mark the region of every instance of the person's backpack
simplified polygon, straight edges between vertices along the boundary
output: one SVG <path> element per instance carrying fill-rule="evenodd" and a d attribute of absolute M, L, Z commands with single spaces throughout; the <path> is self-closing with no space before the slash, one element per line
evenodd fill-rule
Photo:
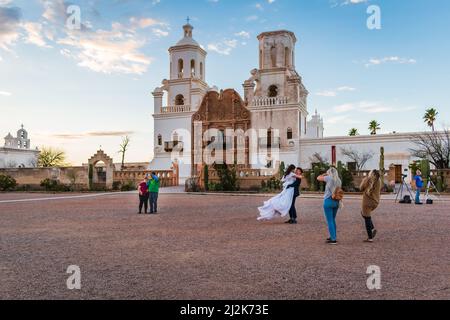
<path fill-rule="evenodd" d="M 333 194 L 332 197 L 333 200 L 338 201 L 342 201 L 344 197 L 344 192 L 342 188 L 336 188 L 336 189 Z"/>
<path fill-rule="evenodd" d="M 403 197 L 403 199 L 399 201 L 399 203 L 404 204 L 411 204 L 412 202 L 411 197 L 407 195 Z"/>

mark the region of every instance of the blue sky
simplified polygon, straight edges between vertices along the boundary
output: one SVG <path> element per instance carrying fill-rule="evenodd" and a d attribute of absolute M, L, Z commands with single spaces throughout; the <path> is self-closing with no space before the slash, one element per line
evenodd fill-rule
<path fill-rule="evenodd" d="M 253 1 L 223 0 L 70 0 L 0 0 L 0 136 L 16 131 L 22 122 L 30 133 L 33 146 L 55 146 L 66 150 L 73 165 L 85 162 L 100 146 L 118 162 L 117 150 L 122 136 L 129 133 L 132 139 L 127 161 L 149 161 L 152 155 L 153 131 L 153 101 L 151 93 L 168 75 L 168 48 L 182 37 L 182 27 L 188 15 L 194 27 L 194 37 L 208 52 L 206 70 L 207 82 L 220 88 L 235 88 L 242 93 L 242 84 L 249 76 L 249 71 L 258 65 L 257 34 L 270 30 L 287 29 L 296 33 L 298 40 L 296 52 L 297 69 L 310 93 L 307 106 L 312 114 L 316 108 L 325 119 L 326 135 L 344 135 L 354 126 L 363 134 L 367 133 L 368 121 L 375 119 L 381 123 L 382 133 L 428 130 L 421 119 L 426 108 L 433 106 L 439 110 L 439 124 L 449 124 L 450 44 L 450 2 L 446 0 L 366 0 L 257 0 Z M 82 31 L 72 31 L 65 27 L 67 6 L 77 4 L 81 10 Z M 369 16 L 366 11 L 371 4 L 381 8 L 381 30 L 368 30 L 366 23 Z"/>

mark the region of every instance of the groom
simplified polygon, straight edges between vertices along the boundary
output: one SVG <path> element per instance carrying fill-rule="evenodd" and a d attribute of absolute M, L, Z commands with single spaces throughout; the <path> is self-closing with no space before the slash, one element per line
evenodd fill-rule
<path fill-rule="evenodd" d="M 289 224 L 297 224 L 297 220 L 296 201 L 297 197 L 299 197 L 300 193 L 299 189 L 301 184 L 301 179 L 297 178 L 295 182 L 287 187 L 288 188 L 294 188 L 294 194 L 292 204 L 289 212 L 290 218 L 291 219 L 285 223 Z M 298 167 L 297 167 L 295 172 L 297 176 L 302 176 L 303 174 L 303 169 Z"/>

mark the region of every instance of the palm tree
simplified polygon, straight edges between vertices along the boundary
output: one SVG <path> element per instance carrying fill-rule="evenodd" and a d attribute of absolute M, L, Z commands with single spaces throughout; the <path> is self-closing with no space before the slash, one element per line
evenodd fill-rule
<path fill-rule="evenodd" d="M 369 124 L 369 128 L 371 136 L 372 135 L 376 135 L 378 130 L 382 129 L 381 128 L 380 125 L 376 120 L 372 120 Z"/>
<path fill-rule="evenodd" d="M 427 110 L 423 118 L 425 123 L 427 123 L 428 126 L 431 127 L 433 132 L 435 131 L 434 123 L 435 123 L 438 113 L 439 114 L 436 109 L 432 108 L 431 108 Z"/>
<path fill-rule="evenodd" d="M 351 136 L 355 136 L 359 135 L 359 133 L 357 129 L 356 128 L 352 128 L 352 130 L 351 128 L 348 135 Z"/>
<path fill-rule="evenodd" d="M 66 154 L 64 150 L 54 149 L 50 147 L 43 147 L 39 155 L 38 162 L 38 166 L 44 168 L 61 167 L 69 165 L 65 162 L 66 158 Z"/>

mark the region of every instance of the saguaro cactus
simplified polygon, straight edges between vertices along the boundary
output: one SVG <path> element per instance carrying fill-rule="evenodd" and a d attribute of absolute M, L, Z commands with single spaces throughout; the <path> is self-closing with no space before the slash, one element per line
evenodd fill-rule
<path fill-rule="evenodd" d="M 380 157 L 379 168 L 381 176 L 384 177 L 385 171 L 385 158 L 384 151 L 385 153 L 384 147 L 381 147 L 380 150 Z"/>
<path fill-rule="evenodd" d="M 209 187 L 209 170 L 208 165 L 205 165 L 204 168 L 204 186 L 206 191 L 208 191 Z"/>

